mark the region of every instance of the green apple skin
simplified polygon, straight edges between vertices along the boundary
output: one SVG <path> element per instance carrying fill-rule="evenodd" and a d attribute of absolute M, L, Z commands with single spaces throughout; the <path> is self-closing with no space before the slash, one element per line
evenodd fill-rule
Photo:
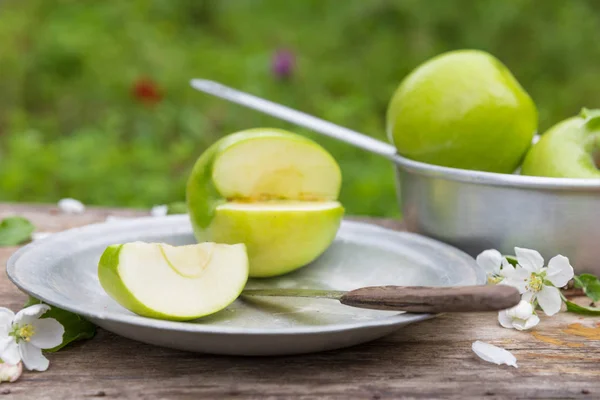
<path fill-rule="evenodd" d="M 537 129 L 537 108 L 530 97 L 506 67 L 497 59 L 486 52 L 474 50 L 458 50 L 441 54 L 425 62 L 404 78 L 393 95 L 388 107 L 386 128 L 388 137 L 402 156 L 418 161 L 447 167 L 503 173 L 513 173 L 522 161 Z"/>
<path fill-rule="evenodd" d="M 192 315 L 177 315 L 161 312 L 149 307 L 140 301 L 136 295 L 132 293 L 124 282 L 122 274 L 119 269 L 120 257 L 124 244 L 115 244 L 107 247 L 100 258 L 98 265 L 98 277 L 101 285 L 108 295 L 125 308 L 141 316 L 157 319 L 176 321 L 187 321 L 196 319 L 213 314 L 223 309 L 233 302 L 240 295 L 244 288 L 248 277 L 248 265 L 246 261 L 244 275 L 230 297 L 228 301 L 224 301 L 220 306 L 210 310 Z"/>
<path fill-rule="evenodd" d="M 331 202 L 332 207 L 325 210 L 291 210 L 283 212 L 276 209 L 258 209 L 249 211 L 225 207 L 219 207 L 212 222 L 207 230 L 200 230 L 197 235 L 200 240 L 209 238 L 214 242 L 231 244 L 242 243 L 246 244 L 250 261 L 250 277 L 271 277 L 280 275 L 290 272 L 310 263 L 323 253 L 334 240 L 344 214 L 344 208 L 337 202 Z"/>
<path fill-rule="evenodd" d="M 599 122 L 597 117 L 593 119 L 584 118 L 584 114 L 576 117 L 569 118 L 555 125 L 542 135 L 540 139 L 529 151 L 521 168 L 521 175 L 565 178 L 600 178 L 600 172 L 594 159 L 600 147 L 600 126 L 595 126 Z"/>
<path fill-rule="evenodd" d="M 107 247 L 100 259 L 98 269 L 98 275 L 101 285 L 107 293 L 121 305 L 131 311 L 139 315 L 157 319 L 174 320 L 182 321 L 187 318 L 178 319 L 168 315 L 158 312 L 147 307 L 137 300 L 137 299 L 124 284 L 120 277 L 118 269 L 120 252 L 123 246 L 122 244 L 115 244 Z"/>
<path fill-rule="evenodd" d="M 269 211 L 268 207 L 270 202 L 293 200 L 330 202 L 337 199 L 341 185 L 341 172 L 334 158 L 315 142 L 301 136 L 282 130 L 267 128 L 257 128 L 228 135 L 214 144 L 201 155 L 194 166 L 187 185 L 186 200 L 191 221 L 197 241 L 213 241 L 221 243 L 243 243 L 247 246 L 250 262 L 250 277 L 261 277 L 281 275 L 302 266 L 316 258 L 331 244 L 339 227 L 344 210 L 342 206 L 318 212 L 310 210 L 305 213 L 297 210 L 291 211 Z M 322 155 L 323 159 L 330 164 L 331 177 L 325 185 L 329 189 L 315 198 L 303 199 L 281 196 L 276 187 L 271 193 L 263 193 L 264 197 L 250 200 L 258 202 L 264 202 L 267 207 L 264 211 L 247 213 L 237 210 L 219 209 L 231 201 L 236 201 L 236 194 L 222 192 L 215 178 L 215 165 L 223 154 L 241 144 L 254 141 L 280 139 L 308 147 Z M 287 239 L 302 236 L 302 240 L 296 241 Z M 301 235 L 298 232 L 304 229 L 310 234 Z M 307 222 L 302 222 L 301 218 L 308 218 Z M 273 156 L 268 154 L 266 161 Z M 248 170 L 254 169 L 249 165 Z"/>

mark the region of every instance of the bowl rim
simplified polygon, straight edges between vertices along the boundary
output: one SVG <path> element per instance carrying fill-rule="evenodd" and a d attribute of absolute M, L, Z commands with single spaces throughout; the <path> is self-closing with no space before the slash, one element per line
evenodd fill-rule
<path fill-rule="evenodd" d="M 574 190 L 600 192 L 600 178 L 567 178 L 545 177 L 529 176 L 513 174 L 508 174 L 462 169 L 440 166 L 412 160 L 396 154 L 390 158 L 402 171 L 404 171 L 429 177 L 480 185 L 509 187 L 530 189 Z"/>

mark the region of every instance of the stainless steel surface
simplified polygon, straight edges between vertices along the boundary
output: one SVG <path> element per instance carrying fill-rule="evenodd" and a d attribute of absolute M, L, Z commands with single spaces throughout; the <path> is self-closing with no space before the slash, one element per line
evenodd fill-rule
<path fill-rule="evenodd" d="M 370 138 L 368 147 L 358 138 L 365 135 L 311 116 L 304 120 L 305 114 L 296 112 L 293 119 L 290 114 L 275 111 L 279 105 L 226 87 L 217 83 L 205 81 L 200 90 L 314 130 L 371 152 L 390 158 L 396 164 L 398 196 L 404 216 L 410 231 L 420 233 L 456 246 L 474 256 L 488 248 L 495 248 L 506 254 L 513 254 L 515 246 L 532 248 L 541 252 L 547 260 L 557 254 L 568 256 L 577 272 L 589 272 L 600 274 L 600 189 L 600 179 L 578 179 L 535 177 L 455 169 L 417 162 L 397 155 L 389 156 L 389 145 Z M 374 151 L 373 141 L 381 143 L 382 147 Z M 251 96 L 242 101 L 240 95 Z"/>
<path fill-rule="evenodd" d="M 132 339 L 157 345 L 198 352 L 241 355 L 271 355 L 303 353 L 341 348 L 376 339 L 410 323 L 432 318 L 433 314 L 415 314 L 359 309 L 326 299 L 288 298 L 241 298 L 219 313 L 191 322 L 172 322 L 138 316 L 121 307 L 104 292 L 97 279 L 97 262 L 107 245 L 132 241 L 163 242 L 175 245 L 195 243 L 191 225 L 186 214 L 158 218 L 142 218 L 91 225 L 58 233 L 23 247 L 8 260 L 7 275 L 20 289 L 50 304 L 82 315 L 103 328 Z M 286 288 L 293 289 L 309 288 L 346 291 L 361 287 L 390 284 L 408 286 L 453 286 L 483 284 L 486 279 L 485 274 L 468 255 L 448 245 L 414 234 L 389 230 L 366 224 L 344 221 L 332 246 L 315 262 L 292 273 L 276 278 L 250 280 L 246 288 L 253 289 Z"/>

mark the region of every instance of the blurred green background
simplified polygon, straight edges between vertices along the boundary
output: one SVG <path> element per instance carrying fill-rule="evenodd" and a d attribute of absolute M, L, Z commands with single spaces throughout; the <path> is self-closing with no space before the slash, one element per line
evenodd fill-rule
<path fill-rule="evenodd" d="M 0 2 L 0 201 L 55 202 L 62 197 L 74 197 L 92 205 L 147 207 L 184 199 L 186 178 L 197 156 L 220 136 L 243 129 L 260 126 L 283 127 L 315 138 L 339 160 L 344 176 L 342 201 L 350 214 L 397 216 L 393 168 L 387 161 L 263 115 L 191 90 L 188 79 L 198 77 L 213 79 L 290 106 L 385 140 L 384 117 L 388 100 L 403 76 L 423 61 L 442 52 L 462 48 L 475 48 L 489 51 L 504 62 L 535 100 L 540 110 L 540 131 L 579 111 L 582 106 L 595 107 L 600 96 L 600 47 L 597 42 L 600 25 L 600 1 L 594 0 L 248 0 L 115 0 L 93 1 L 24 0 Z M 282 49 L 291 53 L 295 60 L 277 73 L 272 67 Z"/>

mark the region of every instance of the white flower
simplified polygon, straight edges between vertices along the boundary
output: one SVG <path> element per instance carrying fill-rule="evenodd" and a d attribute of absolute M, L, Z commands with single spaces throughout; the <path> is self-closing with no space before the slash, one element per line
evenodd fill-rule
<path fill-rule="evenodd" d="M 527 330 L 537 325 L 540 321 L 534 310 L 533 305 L 525 300 L 521 300 L 517 306 L 506 310 L 500 311 L 498 315 L 498 321 L 503 327 L 511 329 L 513 328 L 519 330 Z"/>
<path fill-rule="evenodd" d="M 556 314 L 560 309 L 562 302 L 560 292 L 558 288 L 565 286 L 574 275 L 573 269 L 569 262 L 568 258 L 561 255 L 554 256 L 548 264 L 548 267 L 544 267 L 544 260 L 538 251 L 516 247 L 515 252 L 518 263 L 518 267 L 509 273 L 506 278 L 502 283 L 517 287 L 523 295 L 522 299 L 533 304 L 537 302 L 544 312 L 550 316 Z"/>
<path fill-rule="evenodd" d="M 472 345 L 472 349 L 477 356 L 486 361 L 492 363 L 499 365 L 504 364 L 518 368 L 516 358 L 513 354 L 506 350 L 496 346 L 483 342 L 479 341 L 475 341 Z"/>
<path fill-rule="evenodd" d="M 168 206 L 166 205 L 156 205 L 154 206 L 153 206 L 150 213 L 151 213 L 151 216 L 155 217 L 159 217 L 166 216 L 168 211 Z"/>
<path fill-rule="evenodd" d="M 38 318 L 51 308 L 46 304 L 36 304 L 19 311 L 16 315 L 9 309 L 0 306 L 0 359 L 9 364 L 18 364 L 21 360 L 27 369 L 32 370 L 44 371 L 49 367 L 49 362 L 42 354 L 41 350 L 55 347 L 61 344 L 64 332 L 64 328 L 59 322 L 52 318 Z"/>
<path fill-rule="evenodd" d="M 85 212 L 85 207 L 83 203 L 78 200 L 71 198 L 62 198 L 58 203 L 58 207 L 60 211 L 66 214 L 80 214 Z"/>
<path fill-rule="evenodd" d="M 16 364 L 11 364 L 0 362 L 0 382 L 14 382 L 21 376 L 22 372 L 22 361 Z"/>
<path fill-rule="evenodd" d="M 484 251 L 477 256 L 476 261 L 479 266 L 483 268 L 487 275 L 488 279 L 488 283 L 494 284 L 502 281 L 509 270 L 514 268 L 499 251 L 492 249 Z"/>

